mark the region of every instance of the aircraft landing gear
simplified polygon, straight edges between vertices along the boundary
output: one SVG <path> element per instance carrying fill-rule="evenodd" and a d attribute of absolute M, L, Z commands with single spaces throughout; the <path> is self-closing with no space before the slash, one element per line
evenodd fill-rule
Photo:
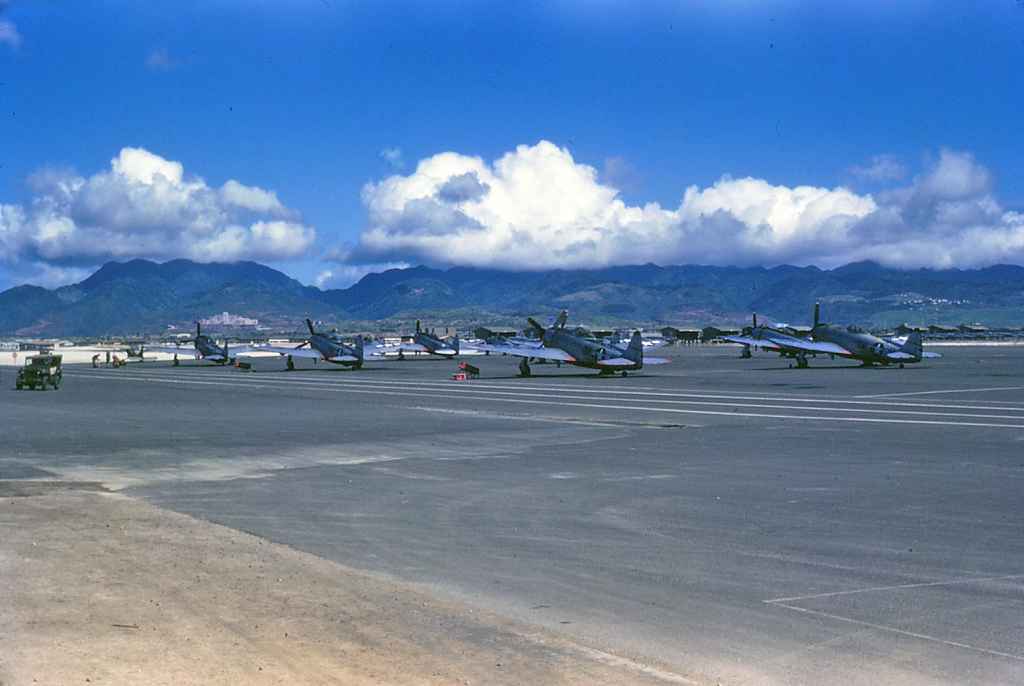
<path fill-rule="evenodd" d="M 809 364 L 806 356 L 804 355 L 797 355 L 796 358 L 797 368 L 802 369 L 808 368 Z"/>
<path fill-rule="evenodd" d="M 902 362 L 898 364 L 898 368 L 900 369 L 904 369 L 904 362 L 903 364 Z"/>
<path fill-rule="evenodd" d="M 525 377 L 531 377 L 531 369 L 529 365 L 528 360 L 524 358 L 519 362 L 519 368 L 520 376 Z"/>
<path fill-rule="evenodd" d="M 621 375 L 625 378 L 626 377 L 628 376 L 628 371 L 622 371 Z"/>
<path fill-rule="evenodd" d="M 752 356 L 750 346 L 743 346 L 740 356 L 741 359 L 750 359 Z"/>

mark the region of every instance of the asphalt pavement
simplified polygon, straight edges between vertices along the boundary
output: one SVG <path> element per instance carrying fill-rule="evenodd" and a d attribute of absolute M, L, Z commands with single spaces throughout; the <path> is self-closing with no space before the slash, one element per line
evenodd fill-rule
<path fill-rule="evenodd" d="M 0 374 L 0 410 L 5 426 L 0 478 L 94 481 L 155 503 L 359 568 L 380 572 L 567 635 L 625 657 L 648 658 L 708 683 L 1021 683 L 1024 671 L 1024 347 L 941 347 L 944 358 L 913 366 L 863 369 L 851 362 L 816 359 L 803 371 L 770 354 L 741 361 L 734 346 L 686 346 L 669 349 L 674 363 L 620 378 L 569 367 L 534 365 L 534 378 L 517 379 L 514 360 L 473 357 L 484 375 L 470 382 L 452 381 L 453 361 L 424 359 L 370 363 L 366 369 L 252 372 L 198 364 L 141 363 L 118 369 L 66 368 L 64 389 L 14 393 L 12 372 Z"/>

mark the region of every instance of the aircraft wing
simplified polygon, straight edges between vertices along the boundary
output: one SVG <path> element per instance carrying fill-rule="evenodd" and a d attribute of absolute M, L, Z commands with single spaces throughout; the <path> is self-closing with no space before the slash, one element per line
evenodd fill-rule
<path fill-rule="evenodd" d="M 256 346 L 248 345 L 240 345 L 234 346 L 228 345 L 229 356 L 234 357 L 240 354 L 251 352 L 260 352 L 262 349 Z"/>
<path fill-rule="evenodd" d="M 934 352 L 925 351 L 921 353 L 921 358 L 932 359 L 941 358 L 942 354 Z"/>
<path fill-rule="evenodd" d="M 333 362 L 338 362 L 351 363 L 358 362 L 359 358 L 355 356 L 351 355 L 341 355 L 327 358 L 328 361 Z"/>
<path fill-rule="evenodd" d="M 365 342 L 363 349 L 364 356 L 382 356 L 391 352 L 398 352 L 399 346 L 395 345 L 384 345 L 382 344 Z"/>
<path fill-rule="evenodd" d="M 616 368 L 617 367 L 629 367 L 636 366 L 637 363 L 624 357 L 620 357 L 616 358 L 610 358 L 596 361 L 598 367 Z"/>
<path fill-rule="evenodd" d="M 727 341 L 746 345 L 757 348 L 761 348 L 771 350 L 781 350 L 783 346 L 769 339 L 761 339 L 744 336 L 723 336 L 722 339 Z"/>
<path fill-rule="evenodd" d="M 168 354 L 175 354 L 185 356 L 198 357 L 198 352 L 195 348 L 189 347 L 159 346 L 146 346 L 144 349 L 144 353 L 149 352 L 156 352 Z"/>
<path fill-rule="evenodd" d="M 671 362 L 670 358 L 654 357 L 647 357 L 645 354 L 643 361 L 644 366 L 651 365 L 656 365 L 667 364 Z"/>
<path fill-rule="evenodd" d="M 852 354 L 849 350 L 835 343 L 824 341 L 814 341 L 798 339 L 794 339 L 786 340 L 784 344 L 774 340 L 772 341 L 780 345 L 780 349 L 803 351 L 813 353 L 831 354 L 843 356 L 851 356 Z"/>
<path fill-rule="evenodd" d="M 393 352 L 397 351 L 419 353 L 429 353 L 430 351 L 427 347 L 417 343 L 402 343 L 398 345 L 388 347 L 385 352 Z"/>
<path fill-rule="evenodd" d="M 576 362 L 575 358 L 565 351 L 558 348 L 523 346 L 482 344 L 476 348 L 483 352 L 488 352 L 504 354 L 528 358 L 545 359 L 568 362 Z"/>
<path fill-rule="evenodd" d="M 264 346 L 251 349 L 254 352 L 272 352 L 284 355 L 289 355 L 300 358 L 317 359 L 321 359 L 322 355 L 316 350 L 308 348 L 300 348 L 277 346 Z"/>

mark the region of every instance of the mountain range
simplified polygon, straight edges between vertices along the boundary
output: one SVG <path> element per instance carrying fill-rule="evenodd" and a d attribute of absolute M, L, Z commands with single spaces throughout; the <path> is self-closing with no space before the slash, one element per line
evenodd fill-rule
<path fill-rule="evenodd" d="M 824 315 L 829 321 L 886 327 L 905 321 L 917 324 L 981 321 L 994 326 L 1024 324 L 1024 267 L 1003 265 L 971 270 L 896 270 L 865 261 L 829 270 L 812 267 L 737 267 L 637 265 L 599 269 L 515 272 L 459 267 L 439 270 L 423 266 L 369 274 L 349 288 L 324 290 L 305 285 L 272 268 L 254 262 L 202 263 L 180 260 L 161 263 L 138 259 L 125 262 L 109 262 L 80 283 L 49 289 L 24 284 L 0 293 L 0 334 L 27 336 L 87 336 L 163 332 L 170 325 L 187 328 L 194 320 L 224 311 L 255 318 L 277 330 L 292 330 L 307 316 L 348 326 L 386 329 L 405 326 L 418 317 L 437 325 L 519 325 L 526 315 L 544 315 L 569 308 L 572 320 L 595 324 L 692 325 L 744 323 L 753 311 L 792 323 L 808 323 L 813 302 L 821 301 Z"/>

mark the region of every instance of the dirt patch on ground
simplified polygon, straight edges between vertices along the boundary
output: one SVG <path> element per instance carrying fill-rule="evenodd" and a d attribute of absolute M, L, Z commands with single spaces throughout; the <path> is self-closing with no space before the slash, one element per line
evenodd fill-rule
<path fill-rule="evenodd" d="M 695 683 L 681 676 L 467 607 L 227 528 L 203 522 L 84 484 L 85 491 L 54 482 L 6 482 L 0 490 L 0 580 L 0 684 L 347 684 L 640 684 Z"/>

